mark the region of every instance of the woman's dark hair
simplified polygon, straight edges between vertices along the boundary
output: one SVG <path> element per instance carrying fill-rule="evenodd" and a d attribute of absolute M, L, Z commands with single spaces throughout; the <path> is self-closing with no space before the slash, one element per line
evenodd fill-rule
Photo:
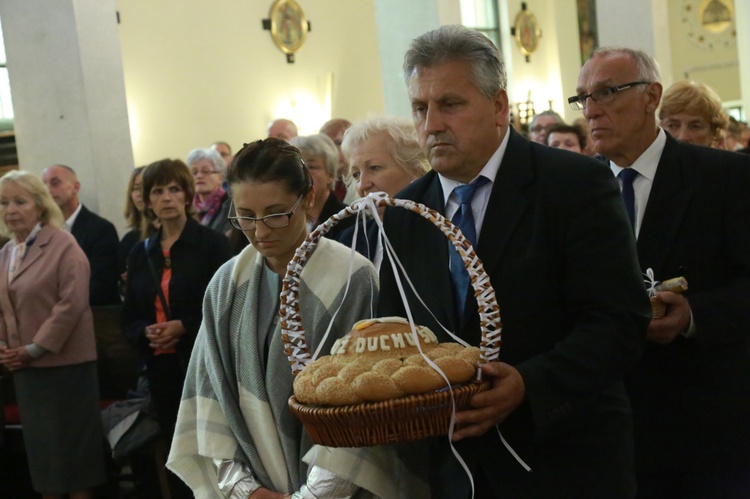
<path fill-rule="evenodd" d="M 562 123 L 558 123 L 551 126 L 547 129 L 546 144 L 549 145 L 550 141 L 551 134 L 557 132 L 557 133 L 572 134 L 576 135 L 579 141 L 579 145 L 582 151 L 586 146 L 586 135 L 582 129 L 578 126 L 574 125 L 569 125 Z"/>
<path fill-rule="evenodd" d="M 194 181 L 193 177 L 185 163 L 178 159 L 171 159 L 168 158 L 152 163 L 145 168 L 142 175 L 142 196 L 147 208 L 144 214 L 150 221 L 155 218 L 153 212 L 149 206 L 149 196 L 152 189 L 157 186 L 164 186 L 173 181 L 177 183 L 185 194 L 186 212 L 189 217 L 194 217 L 196 212 L 193 203 L 193 199 L 195 194 Z"/>
<path fill-rule="evenodd" d="M 269 182 L 283 182 L 290 193 L 307 194 L 312 186 L 312 180 L 301 156 L 299 149 L 280 139 L 274 138 L 268 138 L 247 144 L 235 155 L 227 171 L 226 179 L 230 186 L 246 181 Z"/>

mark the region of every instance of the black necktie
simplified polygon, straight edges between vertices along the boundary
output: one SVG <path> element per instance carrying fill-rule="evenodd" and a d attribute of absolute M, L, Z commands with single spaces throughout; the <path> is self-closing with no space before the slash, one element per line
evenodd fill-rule
<path fill-rule="evenodd" d="M 638 172 L 631 168 L 624 168 L 618 175 L 622 182 L 622 187 L 621 196 L 631 223 L 631 228 L 635 229 L 635 213 L 633 181 L 638 174 Z"/>
<path fill-rule="evenodd" d="M 465 237 L 475 247 L 477 240 L 476 227 L 471 205 L 472 200 L 477 188 L 489 182 L 486 177 L 480 176 L 474 183 L 462 185 L 454 188 L 453 192 L 457 195 L 460 204 L 458 209 L 451 220 L 453 224 L 459 227 Z M 457 309 L 459 313 L 459 324 L 462 318 L 465 303 L 470 282 L 468 273 L 462 259 L 451 243 L 450 248 L 450 266 L 454 284 L 456 291 Z"/>

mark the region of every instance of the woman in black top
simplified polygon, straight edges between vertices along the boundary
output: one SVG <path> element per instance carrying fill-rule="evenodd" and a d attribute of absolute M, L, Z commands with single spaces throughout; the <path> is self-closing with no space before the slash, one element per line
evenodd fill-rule
<path fill-rule="evenodd" d="M 185 375 L 185 371 L 202 318 L 202 301 L 205 290 L 213 274 L 230 256 L 228 242 L 225 236 L 200 224 L 192 217 L 194 189 L 192 176 L 186 165 L 180 160 L 165 159 L 151 164 L 143 172 L 143 196 L 146 206 L 145 215 L 149 221 L 157 220 L 160 228 L 154 235 L 136 245 L 129 255 L 127 270 L 127 287 L 122 315 L 123 330 L 130 343 L 140 351 L 144 358 L 152 399 L 162 433 L 168 444 L 172 438 Z M 173 495 L 182 497 L 186 490 L 179 480 L 173 479 Z"/>

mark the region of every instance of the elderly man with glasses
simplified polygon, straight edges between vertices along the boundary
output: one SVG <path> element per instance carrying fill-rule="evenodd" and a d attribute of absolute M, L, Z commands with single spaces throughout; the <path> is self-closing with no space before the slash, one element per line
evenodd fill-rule
<path fill-rule="evenodd" d="M 657 292 L 656 299 L 666 304 L 665 316 L 651 320 L 643 357 L 626 381 L 634 412 L 639 498 L 689 497 L 747 497 L 750 486 L 750 273 L 750 158 L 735 153 L 680 143 L 659 127 L 656 114 L 662 94 L 657 62 L 642 51 L 623 48 L 601 48 L 593 53 L 580 72 L 577 94 L 568 100 L 574 109 L 582 109 L 591 129 L 595 150 L 606 157 L 613 174 L 620 179 L 622 194 L 637 240 L 638 255 L 643 273 L 650 269 L 659 281 L 681 276 L 687 279 L 689 289 L 685 293 Z"/>

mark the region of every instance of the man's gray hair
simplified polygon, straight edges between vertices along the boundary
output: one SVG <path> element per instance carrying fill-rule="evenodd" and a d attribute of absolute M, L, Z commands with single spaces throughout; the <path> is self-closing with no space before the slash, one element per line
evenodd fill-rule
<path fill-rule="evenodd" d="M 530 129 L 533 129 L 535 125 L 539 118 L 546 116 L 550 116 L 554 119 L 556 124 L 563 124 L 564 122 L 563 118 L 556 112 L 552 110 L 546 110 L 541 112 L 534 115 L 531 122 L 529 126 Z"/>
<path fill-rule="evenodd" d="M 403 67 L 404 75 L 407 86 L 415 68 L 429 68 L 446 62 L 456 60 L 470 62 L 472 69 L 472 81 L 487 98 L 494 98 L 498 91 L 506 88 L 507 80 L 504 63 L 502 55 L 493 42 L 479 31 L 470 29 L 460 25 L 446 25 L 422 35 L 413 40 L 405 55 Z"/>
<path fill-rule="evenodd" d="M 606 57 L 623 55 L 631 58 L 635 63 L 639 73 L 639 79 L 649 83 L 660 82 L 661 78 L 660 74 L 660 70 L 658 62 L 645 52 L 641 50 L 624 47 L 601 47 L 592 52 L 589 59 L 593 59 L 596 57 Z"/>

